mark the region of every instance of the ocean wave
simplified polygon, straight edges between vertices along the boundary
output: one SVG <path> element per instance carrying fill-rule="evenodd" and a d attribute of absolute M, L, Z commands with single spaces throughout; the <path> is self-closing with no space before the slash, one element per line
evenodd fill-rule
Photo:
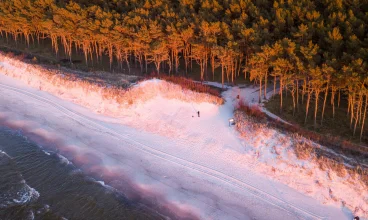
<path fill-rule="evenodd" d="M 59 158 L 62 164 L 68 164 L 66 165 L 71 164 L 73 163 L 71 162 L 65 157 L 59 154 L 56 155 L 59 157 Z"/>
<path fill-rule="evenodd" d="M 0 208 L 4 209 L 10 207 L 23 205 L 31 203 L 37 200 L 40 195 L 38 191 L 33 188 L 29 186 L 23 178 L 21 174 L 17 169 L 15 162 L 5 152 L 1 151 L 0 154 L 0 176 L 5 177 L 0 179 Z"/>
<path fill-rule="evenodd" d="M 13 202 L 18 205 L 22 205 L 30 202 L 35 200 L 39 198 L 39 192 L 32 188 L 26 184 L 25 184 L 24 188 L 16 193 L 16 197 L 12 199 Z"/>
<path fill-rule="evenodd" d="M 42 150 L 46 155 L 50 156 L 51 154 L 51 153 L 44 150 Z"/>

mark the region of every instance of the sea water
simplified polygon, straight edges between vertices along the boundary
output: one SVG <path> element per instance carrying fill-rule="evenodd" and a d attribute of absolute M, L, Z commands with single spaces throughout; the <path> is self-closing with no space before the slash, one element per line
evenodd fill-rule
<path fill-rule="evenodd" d="M 76 167 L 56 152 L 49 152 L 44 150 L 39 146 L 27 140 L 27 138 L 22 136 L 21 132 L 16 132 L 0 127 L 0 219 L 86 219 L 90 220 L 95 219 L 164 219 L 164 217 L 147 207 L 128 200 L 123 195 L 112 188 L 105 185 L 84 174 Z"/>

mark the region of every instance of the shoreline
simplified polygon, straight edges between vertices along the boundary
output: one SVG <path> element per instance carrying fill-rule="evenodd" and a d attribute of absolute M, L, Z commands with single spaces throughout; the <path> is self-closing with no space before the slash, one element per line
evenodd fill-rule
<path fill-rule="evenodd" d="M 55 151 L 47 151 L 48 146 L 42 147 L 30 140 L 19 130 L 14 130 L 7 127 L 0 126 L 0 139 L 5 138 L 11 143 L 4 142 L 0 149 L 4 150 L 10 154 L 9 158 L 16 164 L 17 171 L 31 187 L 41 192 L 39 196 L 26 203 L 21 206 L 17 205 L 3 209 L 1 214 L 7 216 L 6 210 L 20 210 L 19 216 L 16 212 L 12 219 L 23 219 L 21 215 L 25 210 L 38 218 L 44 215 L 48 216 L 53 215 L 55 219 L 65 219 L 83 213 L 90 215 L 86 213 L 95 200 L 96 203 L 105 203 L 99 209 L 105 211 L 110 209 L 111 213 L 95 213 L 101 218 L 104 216 L 109 218 L 115 215 L 122 216 L 134 216 L 149 217 L 149 219 L 167 219 L 167 217 L 161 215 L 143 204 L 128 200 L 124 195 L 114 188 L 104 184 L 83 172 L 64 157 Z M 92 198 L 85 203 L 77 201 L 71 202 L 67 201 L 72 197 L 77 197 L 74 199 L 81 199 L 81 196 Z M 55 184 L 62 184 L 60 188 L 54 188 Z M 77 190 L 81 195 L 70 193 Z M 71 206 L 65 211 L 63 207 Z M 15 148 L 8 145 L 16 144 Z M 72 206 L 80 208 L 76 210 Z M 118 207 L 122 210 L 120 214 Z M 11 217 L 13 213 L 8 213 Z M 98 218 L 96 216 L 90 219 Z M 41 166 L 45 164 L 49 166 Z M 40 183 L 39 179 L 43 179 Z"/>

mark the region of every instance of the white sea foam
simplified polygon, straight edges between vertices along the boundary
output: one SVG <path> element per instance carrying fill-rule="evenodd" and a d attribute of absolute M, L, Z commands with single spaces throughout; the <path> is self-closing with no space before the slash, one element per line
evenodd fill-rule
<path fill-rule="evenodd" d="M 50 156 L 52 154 L 48 152 L 49 151 L 42 150 L 45 154 Z"/>
<path fill-rule="evenodd" d="M 38 191 L 37 191 L 33 188 L 32 188 L 26 184 L 23 190 L 17 192 L 16 196 L 17 197 L 12 199 L 13 202 L 19 205 L 22 205 L 38 199 L 40 195 Z"/>
<path fill-rule="evenodd" d="M 105 182 L 103 181 L 95 181 L 98 183 L 102 185 L 103 186 L 105 186 Z"/>
<path fill-rule="evenodd" d="M 24 184 L 24 186 L 16 192 L 8 191 L 3 192 L 0 198 L 1 198 L 0 204 L 0 208 L 8 208 L 8 207 L 24 205 L 35 201 L 39 198 L 40 195 L 39 192 L 32 188 L 26 184 Z"/>
<path fill-rule="evenodd" d="M 59 154 L 56 155 L 59 157 L 59 158 L 62 164 L 67 164 L 65 165 L 72 164 L 67 158 Z"/>

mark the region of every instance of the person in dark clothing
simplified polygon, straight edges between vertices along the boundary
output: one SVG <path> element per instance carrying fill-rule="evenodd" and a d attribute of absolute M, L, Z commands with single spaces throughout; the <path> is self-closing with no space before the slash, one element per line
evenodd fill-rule
<path fill-rule="evenodd" d="M 197 112 L 198 116 L 199 118 L 200 116 L 200 111 Z"/>

